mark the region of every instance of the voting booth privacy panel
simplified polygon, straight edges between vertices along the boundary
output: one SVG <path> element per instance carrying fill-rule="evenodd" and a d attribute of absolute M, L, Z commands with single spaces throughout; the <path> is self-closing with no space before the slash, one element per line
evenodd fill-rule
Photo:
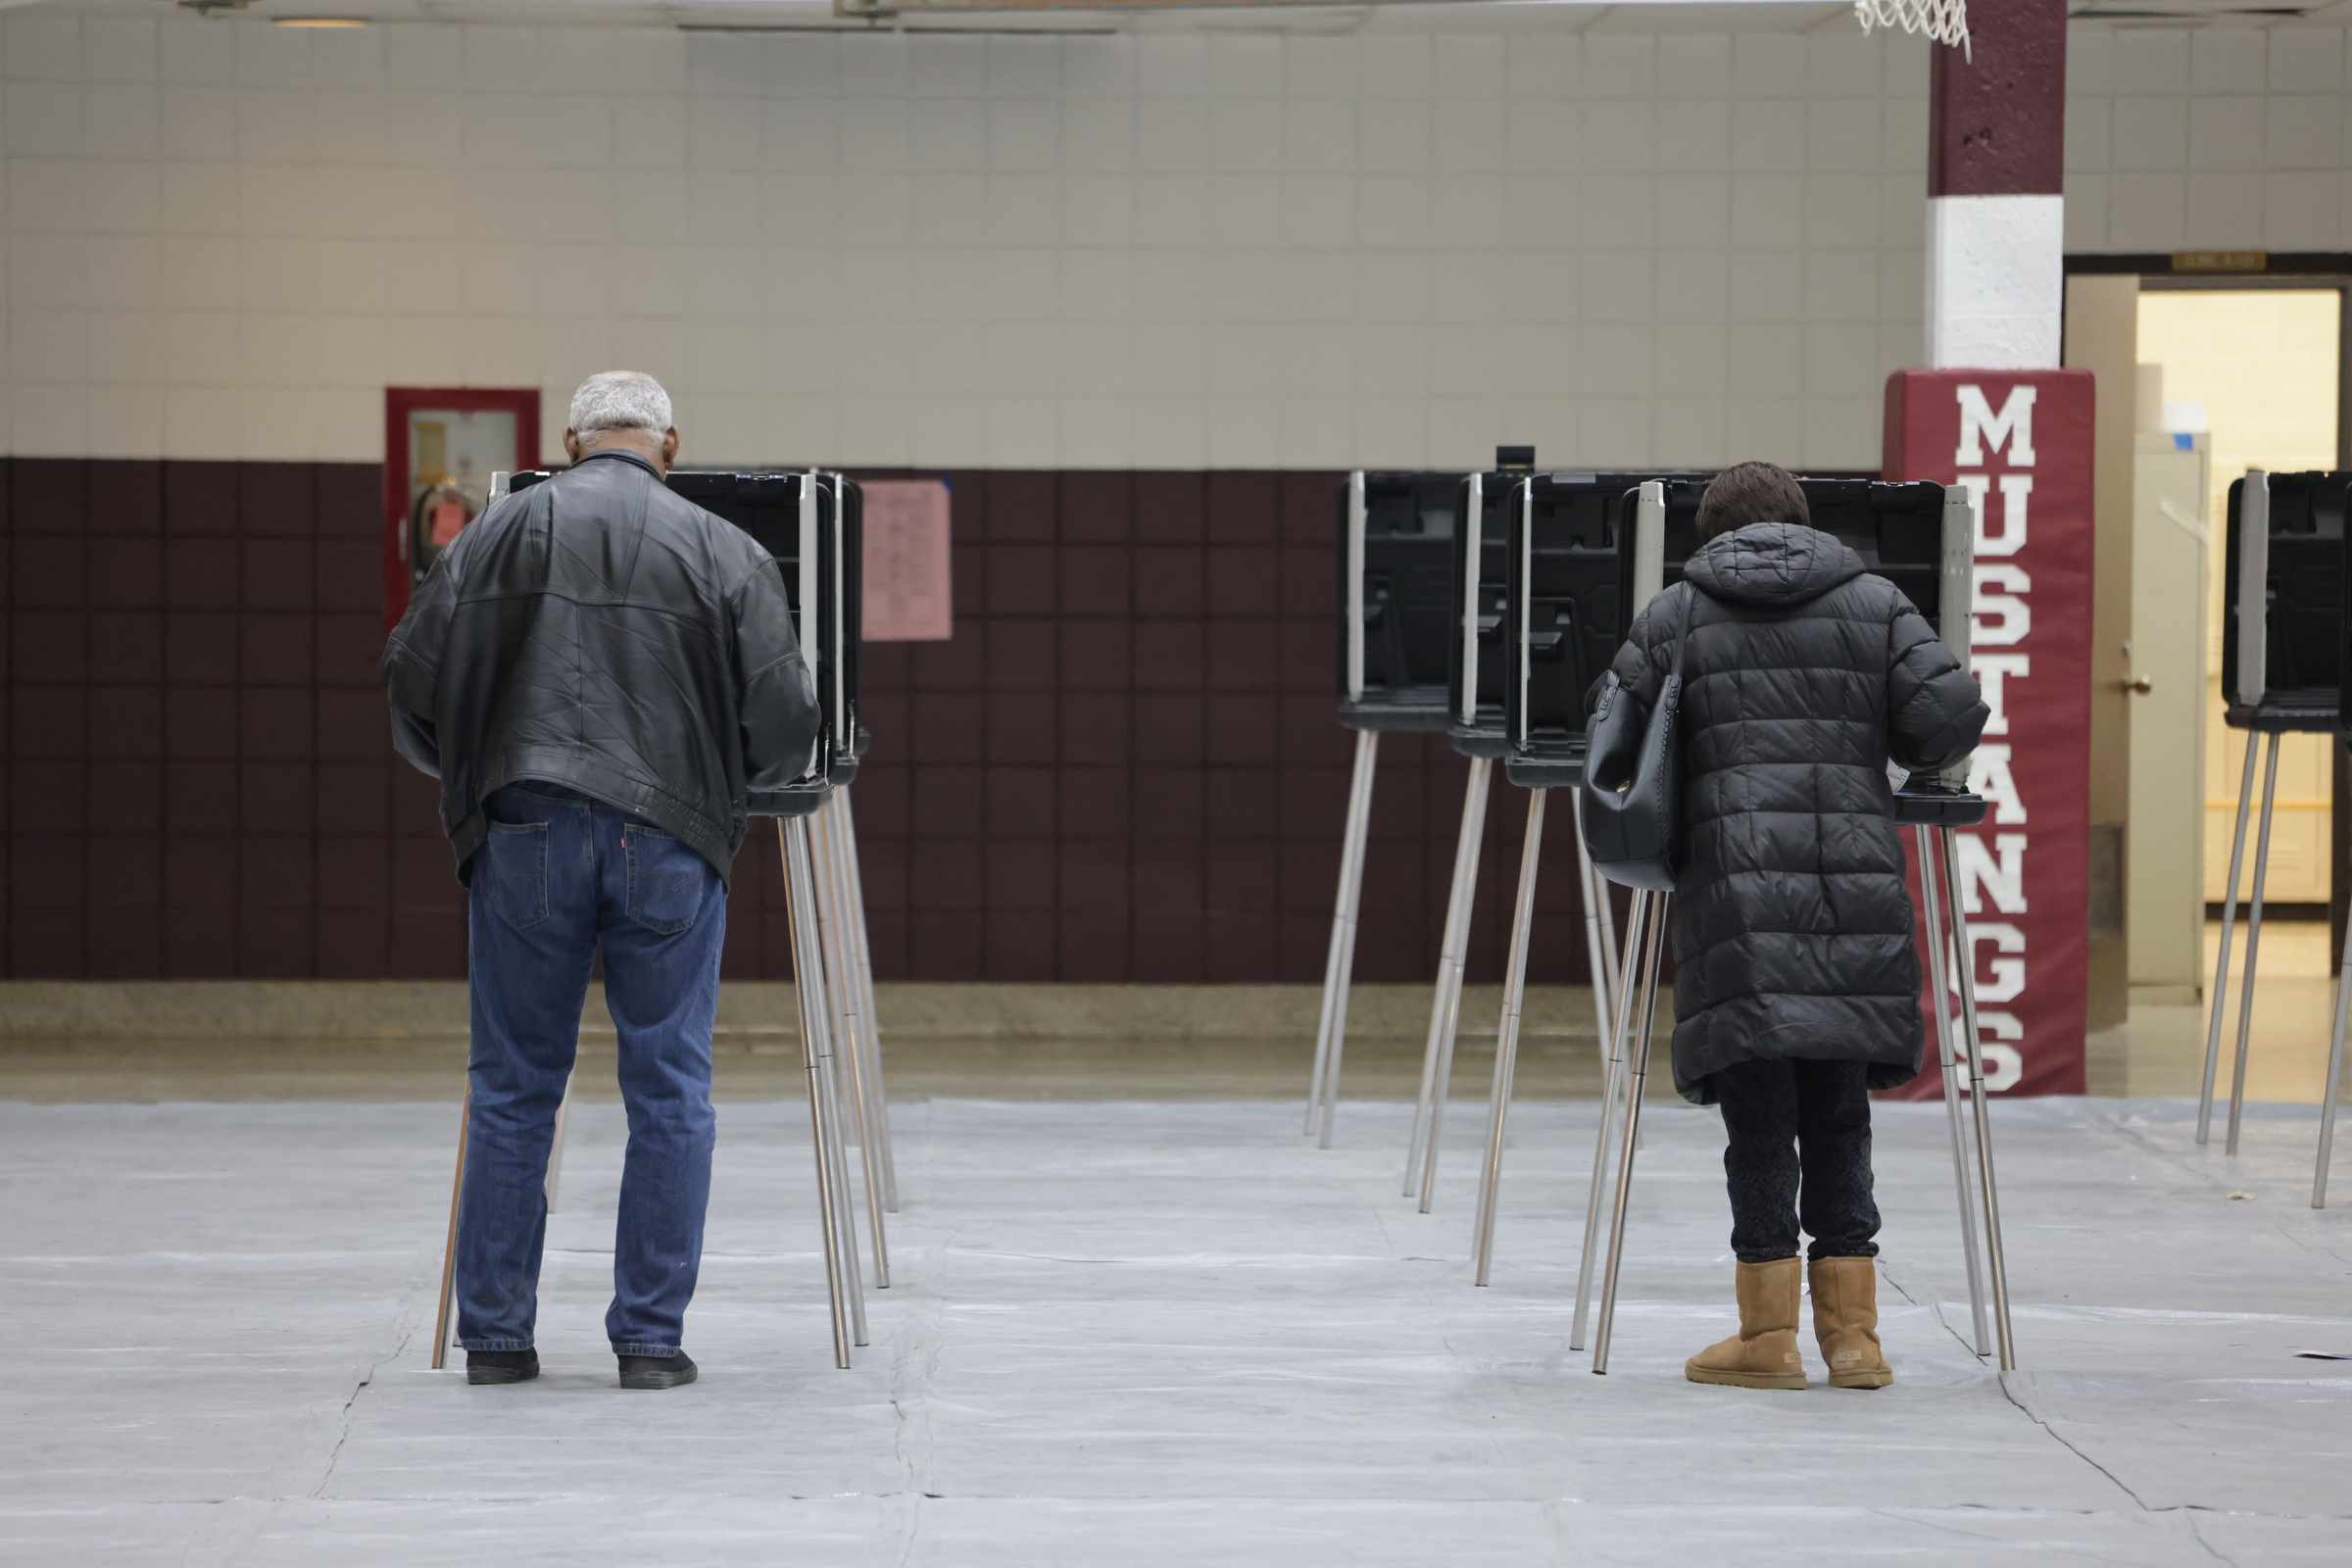
<path fill-rule="evenodd" d="M 1860 556 L 1867 570 L 1889 579 L 1933 624 L 1939 620 L 1944 486 L 1931 483 L 1895 484 L 1873 480 L 1800 478 L 1813 527 L 1836 536 Z M 1663 586 L 1682 582 L 1686 564 L 1698 547 L 1695 515 L 1709 476 L 1662 479 L 1664 511 Z M 1640 497 L 1630 489 L 1617 499 L 1624 568 L 1619 577 L 1619 613 L 1629 629 L 1641 607 L 1635 605 L 1634 519 Z"/>
<path fill-rule="evenodd" d="M 858 662 L 861 641 L 862 507 L 860 486 L 838 475 L 815 472 L 675 470 L 668 478 L 669 489 L 751 534 L 783 567 L 803 652 L 808 662 L 826 722 L 810 771 L 815 778 L 837 786 L 853 783 L 857 772 Z M 796 799 L 753 802 L 755 811 L 798 814 Z M 805 793 L 810 780 L 793 786 L 796 797 Z"/>
<path fill-rule="evenodd" d="M 1972 663 L 1992 713 L 1967 782 L 1991 805 L 1983 825 L 1954 830 L 1989 1087 L 2024 1094 L 2083 1094 L 2087 965 L 2088 798 L 2092 564 L 2092 376 L 2081 370 L 1910 370 L 1895 371 L 1886 385 L 1885 473 L 1889 481 L 1926 480 L 1965 490 L 1976 510 L 1976 579 L 1970 641 Z M 1931 1099 L 1939 1089 L 1930 1074 L 1896 1094 Z"/>
<path fill-rule="evenodd" d="M 2240 475 L 2228 486 L 2222 685 L 2230 724 L 2245 725 L 2260 708 L 2263 718 L 2309 729 L 2340 728 L 2342 667 L 2348 622 L 2345 612 L 2346 473 L 2306 472 Z M 2248 522 L 2262 522 L 2263 613 L 2250 617 L 2245 590 Z"/>
<path fill-rule="evenodd" d="M 668 489 L 751 535 L 779 564 L 794 612 L 795 631 L 815 685 L 824 722 L 807 772 L 784 790 L 752 798 L 753 814 L 796 816 L 814 811 L 826 788 L 854 782 L 858 750 L 858 711 L 861 591 L 861 487 L 838 474 L 808 470 L 700 470 L 679 468 L 666 475 Z M 551 476 L 544 470 L 513 474 L 510 491 L 520 494 Z"/>
<path fill-rule="evenodd" d="M 1505 599 L 1502 682 L 1507 740 L 1506 779 L 1523 788 L 1568 787 L 1581 782 L 1588 696 L 1610 665 L 1627 626 L 1619 514 L 1624 501 L 1645 475 L 1546 472 L 1529 475 L 1513 488 L 1508 508 L 1510 571 Z"/>
<path fill-rule="evenodd" d="M 1352 476 L 1339 491 L 1338 599 L 1342 609 L 1338 649 L 1338 679 L 1343 726 L 1357 731 L 1434 731 L 1446 728 L 1455 614 L 1453 601 L 1455 511 L 1463 475 L 1452 473 L 1368 472 Z"/>
<path fill-rule="evenodd" d="M 1534 464 L 1533 447 L 1498 447 L 1495 469 L 1466 475 L 1458 490 L 1453 566 L 1454 620 L 1447 662 L 1448 736 L 1455 751 L 1473 760 L 1501 760 L 1508 751 L 1505 710 L 1506 626 L 1510 569 L 1511 508 L 1517 485 Z"/>

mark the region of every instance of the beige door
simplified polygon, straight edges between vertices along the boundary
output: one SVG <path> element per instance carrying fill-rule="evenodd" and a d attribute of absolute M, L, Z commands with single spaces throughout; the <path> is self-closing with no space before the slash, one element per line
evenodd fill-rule
<path fill-rule="evenodd" d="M 2191 1004 L 2199 999 L 2204 893 L 2206 639 L 2209 565 L 2206 437 L 2143 432 L 2137 436 L 2133 496 L 2132 669 L 2147 686 L 2135 699 L 2132 729 L 2128 886 L 2130 979 L 2135 1003 Z"/>

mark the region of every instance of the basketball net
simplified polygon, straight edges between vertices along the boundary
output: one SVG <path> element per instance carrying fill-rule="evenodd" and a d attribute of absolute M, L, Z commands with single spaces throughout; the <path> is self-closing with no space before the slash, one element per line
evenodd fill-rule
<path fill-rule="evenodd" d="M 1973 62 L 1965 0 L 1855 0 L 1855 13 L 1866 33 L 1880 27 L 1898 27 L 1925 35 L 1947 46 L 1960 48 Z"/>

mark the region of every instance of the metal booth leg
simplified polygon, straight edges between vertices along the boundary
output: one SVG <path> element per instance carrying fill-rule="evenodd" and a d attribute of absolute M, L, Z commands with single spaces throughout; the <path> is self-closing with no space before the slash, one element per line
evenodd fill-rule
<path fill-rule="evenodd" d="M 841 1117 L 839 1095 L 835 1087 L 836 1069 L 830 1061 L 820 1075 L 825 1081 L 821 1109 L 828 1128 L 828 1143 L 834 1167 L 833 1196 L 841 1244 L 843 1272 L 848 1281 L 853 1345 L 862 1347 L 870 1343 L 862 1283 L 855 1236 L 855 1209 Z"/>
<path fill-rule="evenodd" d="M 1570 1349 L 1583 1350 L 1601 1218 L 1606 1170 L 1619 1092 L 1624 1078 L 1623 1044 L 1628 1037 L 1632 1014 L 1632 988 L 1621 983 L 1615 990 L 1612 1027 L 1603 1032 L 1604 1078 L 1579 1268 Z M 1622 977 L 1638 973 L 1640 935 L 1645 930 L 1651 892 L 1633 891 L 1621 966 L 1616 972 Z"/>
<path fill-rule="evenodd" d="M 459 1234 L 459 1218 L 469 1130 L 470 1091 L 469 1085 L 462 1106 L 460 1135 L 439 1292 L 435 1336 L 430 1364 L 433 1370 L 442 1370 L 446 1363 L 446 1352 L 451 1341 L 454 1295 L 455 1249 Z"/>
<path fill-rule="evenodd" d="M 1460 935 L 1466 903 L 1463 892 L 1465 856 L 1475 867 L 1475 845 L 1483 836 L 1483 815 L 1487 779 L 1481 760 L 1471 760 L 1455 858 L 1452 867 L 1434 992 L 1432 1016 L 1425 1044 L 1425 1054 L 1408 1148 L 1408 1159 L 1401 1190 L 1408 1198 L 1416 1193 L 1423 1141 L 1431 1109 L 1434 1080 L 1444 1022 L 1447 1009 L 1449 972 L 1457 944 L 1466 945 Z"/>
<path fill-rule="evenodd" d="M 857 1013 L 856 1054 L 859 1093 L 860 1136 L 873 1138 L 878 1190 L 885 1211 L 893 1206 L 889 1194 L 892 1185 L 876 1017 L 870 980 L 870 956 L 846 789 L 835 790 L 825 814 L 830 831 L 831 879 L 840 914 L 839 925 L 844 993 Z"/>
<path fill-rule="evenodd" d="M 1340 875 L 1303 1134 L 1318 1138 L 1319 1148 L 1330 1149 L 1335 1121 L 1365 852 L 1378 751 L 1378 732 L 1358 731 L 1343 839 Z"/>
<path fill-rule="evenodd" d="M 2348 926 L 2344 948 L 2339 956 L 2334 1016 L 2322 1109 L 2311 1203 L 2315 1209 L 2325 1206 L 2348 1019 L 2352 1014 L 2352 926 Z"/>
<path fill-rule="evenodd" d="M 808 902 L 817 918 L 813 924 L 816 990 L 817 1038 L 820 1048 L 820 1102 L 833 1168 L 832 1191 L 844 1276 L 847 1281 L 853 1346 L 868 1344 L 863 1279 L 856 1242 L 855 1190 L 850 1176 L 842 1102 L 843 1066 L 835 1022 L 838 1005 L 833 993 L 841 978 L 827 968 L 824 947 L 823 879 L 815 849 L 818 827 L 814 814 L 799 819 L 809 873 Z"/>
<path fill-rule="evenodd" d="M 872 1130 L 863 1018 L 859 1015 L 857 988 L 843 914 L 847 904 L 837 816 L 829 800 L 814 813 L 812 842 L 819 932 L 828 979 L 829 1023 L 837 1029 L 840 1048 L 835 1056 L 836 1074 L 846 1062 L 852 1121 L 861 1162 L 875 1288 L 889 1288 L 889 1262 L 883 1215 L 878 1141 Z"/>
<path fill-rule="evenodd" d="M 1488 1285 L 1502 1155 L 1521 1021 L 1529 942 L 1538 875 L 1547 789 L 1529 791 L 1529 808 L 1507 963 L 1491 1098 L 1486 1158 L 1482 1168 L 1474 1249 L 1476 1286 Z"/>
<path fill-rule="evenodd" d="M 868 1195 L 876 1259 L 876 1288 L 885 1290 L 889 1285 L 883 1215 L 891 1206 L 892 1180 L 877 1028 L 868 987 L 861 982 L 860 963 L 867 962 L 860 906 L 856 896 L 852 834 L 841 792 L 836 791 L 831 810 L 830 880 L 841 915 L 837 926 L 842 961 L 841 982 L 847 1009 L 855 1012 L 851 1058 L 860 1150 Z"/>
<path fill-rule="evenodd" d="M 887 1212 L 895 1206 L 884 1087 L 882 1078 L 877 1021 L 872 1003 L 870 959 L 858 882 L 853 830 L 848 816 L 846 792 L 837 790 L 830 809 L 832 879 L 841 912 L 839 925 L 844 989 L 857 1013 L 854 1064 L 858 1083 L 860 1140 L 871 1139 L 874 1149 L 868 1178 L 880 1207 Z"/>
<path fill-rule="evenodd" d="M 455 1250 L 459 1232 L 459 1223 L 470 1119 L 470 1086 L 462 1106 L 460 1135 L 437 1307 L 435 1336 L 430 1365 L 436 1371 L 444 1369 L 453 1326 Z M 547 1210 L 552 1213 L 557 1206 L 568 1110 L 575 1074 L 567 1076 L 564 1092 L 556 1113 L 548 1163 L 543 1179 L 543 1195 Z"/>
<path fill-rule="evenodd" d="M 834 792 L 838 807 L 838 829 L 848 883 L 847 931 L 853 946 L 853 975 L 860 1001 L 867 1059 L 867 1088 L 872 1103 L 871 1128 L 878 1144 L 884 1210 L 898 1213 L 895 1159 L 888 1114 L 887 1086 L 883 1075 L 878 1011 L 876 1007 L 870 941 L 850 789 L 846 785 Z"/>
<path fill-rule="evenodd" d="M 825 1029 L 822 969 L 812 893 L 813 877 L 805 818 L 785 818 L 778 821 L 794 958 L 797 997 L 808 1088 L 836 1365 L 846 1370 L 852 1363 L 851 1295 L 856 1291 L 855 1250 L 837 1200 L 832 1120 L 828 1113 L 830 1063 Z"/>
<path fill-rule="evenodd" d="M 2245 962 L 2240 990 L 2240 1002 L 2226 1147 L 2226 1153 L 2235 1155 L 2238 1151 L 2267 874 L 2267 865 L 2276 798 L 2276 777 L 2283 734 L 2273 731 L 2267 749 L 2263 797 L 2249 913 Z"/>
<path fill-rule="evenodd" d="M 2244 849 L 2254 790 L 2254 776 L 2260 734 L 2248 731 L 2226 893 L 2224 916 L 2210 1008 L 2207 1049 L 2204 1066 L 2195 1140 L 2200 1148 L 2208 1143 L 2214 1100 Z M 2246 985 L 2251 988 L 2252 973 L 2249 966 Z"/>
<path fill-rule="evenodd" d="M 1609 918 L 1607 884 L 1592 865 L 1583 837 L 1581 789 L 1569 792 L 1572 804 L 1589 967 L 1594 1004 L 1595 1023 L 1602 1061 L 1606 1062 L 1610 1056 L 1610 1028 L 1616 986 L 1613 933 L 1604 924 Z"/>
<path fill-rule="evenodd" d="M 1589 912 L 1596 917 L 1600 932 L 1599 955 L 1594 973 L 1605 978 L 1595 980 L 1596 1024 L 1600 1032 L 1599 1047 L 1603 1061 L 1604 1081 L 1622 1059 L 1624 966 L 1625 957 L 1616 929 L 1611 885 L 1592 863 L 1582 836 L 1581 792 L 1577 796 L 1579 863 L 1585 875 Z"/>
<path fill-rule="evenodd" d="M 543 1181 L 543 1193 L 547 1209 L 551 1214 L 556 1210 L 565 1141 L 568 1108 L 576 1076 L 576 1065 L 573 1072 L 567 1075 L 564 1091 L 556 1113 L 549 1159 Z"/>
<path fill-rule="evenodd" d="M 1657 987 L 1671 896 L 1659 893 L 1650 902 L 1640 954 L 1639 1013 L 1635 1046 L 1625 1072 L 1628 1099 L 1624 1131 L 1620 1144 L 1612 1222 L 1595 1333 L 1593 1371 L 1598 1376 L 1606 1373 L 1621 1268 L 1626 1222 L 1643 1095 L 1653 1032 Z"/>
<path fill-rule="evenodd" d="M 850 1285 L 849 1298 L 853 1346 L 869 1344 L 862 1275 L 856 1241 L 856 1196 L 850 1173 L 842 1102 L 843 1067 L 841 1038 L 836 1021 L 840 1011 L 837 990 L 843 982 L 838 970 L 828 963 L 825 949 L 825 878 L 817 848 L 820 826 L 815 814 L 798 820 L 808 855 L 809 902 L 817 916 L 815 924 L 819 1040 L 823 1048 L 820 1108 L 828 1130 L 827 1142 L 833 1164 L 833 1194 L 844 1274 Z"/>
<path fill-rule="evenodd" d="M 1932 1022 L 1943 1089 L 1972 1317 L 1974 1352 L 1981 1357 L 1991 1352 L 1979 1245 L 1979 1219 L 1964 1122 L 1962 1077 L 1953 1045 L 1950 1004 L 1952 962 L 1970 963 L 1974 956 L 1964 947 L 1956 954 L 1946 943 L 1943 897 L 1937 872 L 1940 853 L 1930 826 L 1914 827 L 1921 885 L 1921 911 L 1930 958 L 1928 989 L 1932 1004 Z"/>
<path fill-rule="evenodd" d="M 1624 977 L 1621 940 L 1615 922 L 1611 885 L 1592 864 L 1583 841 L 1580 798 L 1578 803 L 1579 861 L 1585 868 L 1590 879 L 1601 934 L 1601 960 L 1605 967 L 1606 989 L 1612 1015 L 1616 1012 Z"/>
<path fill-rule="evenodd" d="M 1956 966 L 1962 1012 L 1962 1039 L 1966 1054 L 1985 1245 L 2001 1371 L 2016 1369 L 2003 1243 L 1989 1123 L 1988 1097 L 1984 1077 L 1982 1040 L 1975 989 L 1973 947 L 1968 933 L 1953 835 L 1949 829 L 1935 829 L 1943 875 L 1946 908 L 1961 960 Z"/>
<path fill-rule="evenodd" d="M 1415 1167 L 1418 1171 L 1419 1212 L 1429 1213 L 1434 1193 L 1434 1175 L 1456 1038 L 1467 944 L 1473 919 L 1479 858 L 1490 792 L 1491 759 L 1472 759 L 1442 956 L 1439 979 L 1425 1059 L 1415 1144 L 1409 1159 L 1405 1196 L 1413 1196 Z"/>

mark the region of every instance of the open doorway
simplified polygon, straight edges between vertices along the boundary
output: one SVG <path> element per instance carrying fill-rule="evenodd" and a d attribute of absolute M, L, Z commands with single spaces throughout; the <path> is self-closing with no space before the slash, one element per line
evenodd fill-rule
<path fill-rule="evenodd" d="M 2242 761 L 2243 735 L 2224 726 L 2221 685 L 2225 522 L 2228 487 L 2250 467 L 2281 472 L 2333 468 L 2337 463 L 2342 292 L 2335 288 L 2160 288 L 2144 282 L 2138 309 L 2139 363 L 2160 370 L 2165 433 L 2205 435 L 2209 561 L 2205 648 L 2206 703 L 2204 885 L 2208 903 L 2224 899 Z M 2319 914 L 2329 898 L 2331 789 L 2330 739 L 2320 735 L 2295 735 L 2282 748 L 2268 890 L 2270 903 Z"/>
<path fill-rule="evenodd" d="M 2247 735 L 2225 725 L 2221 685 L 2227 505 L 2230 486 L 2250 468 L 2290 472 L 2345 466 L 2344 376 L 2345 286 L 2339 279 L 2200 279 L 2143 276 L 2137 303 L 2140 420 L 2139 512 L 2173 502 L 2174 520 L 2201 522 L 2202 597 L 2201 704 L 2178 710 L 2172 724 L 2194 724 L 2200 735 L 2141 735 L 2154 708 L 2137 710 L 2132 741 L 2134 763 L 2176 739 L 2180 762 L 2195 759 L 2202 785 L 2201 847 L 2182 845 L 2180 886 L 2198 885 L 2213 914 L 2224 898 Z M 2332 959 L 2328 913 L 2334 876 L 2334 741 L 2326 735 L 2289 735 L 2280 752 L 2248 1095 L 2257 1100 L 2315 1100 L 2328 1038 Z M 2205 923 L 2199 973 L 2209 983 L 2220 930 L 2218 917 Z M 2145 614 L 2135 563 L 2135 633 L 2159 635 L 2136 624 Z M 2241 907 L 2251 884 L 2252 842 L 2239 888 Z"/>

